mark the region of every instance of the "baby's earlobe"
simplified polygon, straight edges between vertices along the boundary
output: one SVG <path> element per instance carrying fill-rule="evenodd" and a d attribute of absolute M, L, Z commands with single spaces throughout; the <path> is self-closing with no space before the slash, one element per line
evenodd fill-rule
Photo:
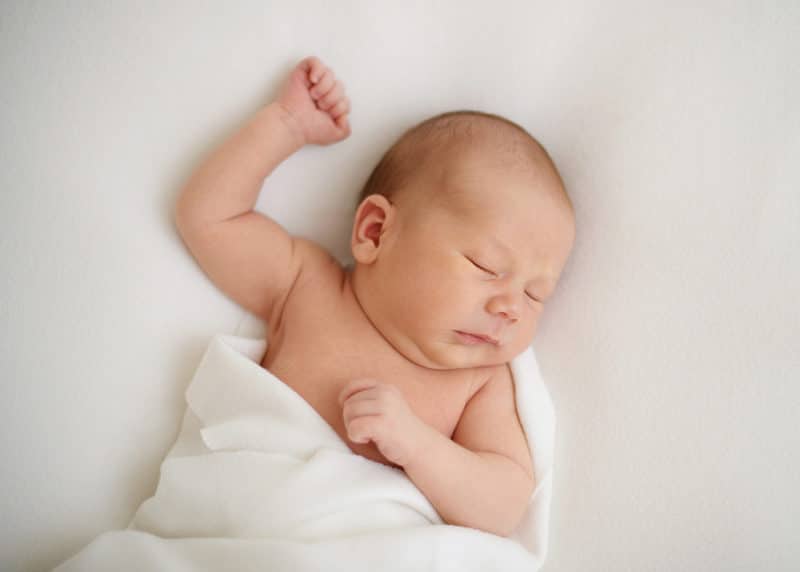
<path fill-rule="evenodd" d="M 362 264 L 371 264 L 377 256 L 377 245 L 370 240 L 363 241 L 357 242 L 352 246 L 352 252 L 354 260 Z"/>

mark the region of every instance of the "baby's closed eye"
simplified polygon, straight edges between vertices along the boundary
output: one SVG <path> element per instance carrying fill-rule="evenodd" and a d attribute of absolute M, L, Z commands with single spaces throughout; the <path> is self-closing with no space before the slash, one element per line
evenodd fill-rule
<path fill-rule="evenodd" d="M 485 265 L 477 262 L 472 258 L 465 255 L 465 257 L 471 264 L 484 273 L 488 274 L 494 277 L 498 277 L 500 275 L 498 273 L 490 269 Z M 528 291 L 525 291 L 526 296 L 531 300 L 536 302 L 541 303 L 541 300 L 534 295 Z"/>
<path fill-rule="evenodd" d="M 496 276 L 498 275 L 497 273 L 476 262 L 476 261 L 471 258 L 467 256 L 465 256 L 475 267 L 486 273 Z"/>

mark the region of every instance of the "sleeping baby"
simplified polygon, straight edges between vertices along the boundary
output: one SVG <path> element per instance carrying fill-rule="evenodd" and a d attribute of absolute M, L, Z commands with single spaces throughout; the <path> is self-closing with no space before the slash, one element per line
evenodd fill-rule
<path fill-rule="evenodd" d="M 185 244 L 206 274 L 227 296 L 267 323 L 269 343 L 261 364 L 304 398 L 357 454 L 404 471 L 446 522 L 507 536 L 521 519 L 536 483 L 529 450 L 517 413 L 509 362 L 531 344 L 539 319 L 570 254 L 575 232 L 573 208 L 560 177 L 545 149 L 517 124 L 493 114 L 460 110 L 435 116 L 406 131 L 381 159 L 362 189 L 351 232 L 352 265 L 345 267 L 316 242 L 291 235 L 275 221 L 254 210 L 263 181 L 281 162 L 307 144 L 326 145 L 348 138 L 350 102 L 332 70 L 315 57 L 308 57 L 295 66 L 275 100 L 261 109 L 199 167 L 182 190 L 176 208 L 176 225 Z"/>

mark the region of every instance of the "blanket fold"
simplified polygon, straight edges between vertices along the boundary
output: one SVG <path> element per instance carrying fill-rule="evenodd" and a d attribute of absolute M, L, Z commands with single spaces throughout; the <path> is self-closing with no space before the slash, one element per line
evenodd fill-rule
<path fill-rule="evenodd" d="M 55 570 L 248 570 L 252 569 L 287 570 L 487 570 L 537 570 L 546 552 L 554 424 L 555 420 L 549 396 L 541 378 L 531 349 L 512 361 L 518 412 L 532 449 L 537 485 L 523 521 L 510 540 L 475 530 L 444 524 L 432 505 L 402 471 L 353 454 L 336 432 L 300 395 L 259 364 L 266 348 L 266 340 L 219 334 L 212 339 L 186 392 L 187 407 L 178 439 L 163 461 L 156 493 L 139 507 L 126 530 L 104 533 Z"/>

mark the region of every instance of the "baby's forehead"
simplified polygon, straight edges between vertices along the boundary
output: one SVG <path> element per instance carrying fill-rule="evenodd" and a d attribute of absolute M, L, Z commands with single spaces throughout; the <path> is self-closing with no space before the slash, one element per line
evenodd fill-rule
<path fill-rule="evenodd" d="M 525 131 L 517 126 L 492 117 L 463 115 L 448 117 L 417 131 L 405 141 L 404 150 L 397 155 L 403 164 L 399 169 L 409 175 L 405 188 L 411 191 L 409 198 L 440 207 L 448 207 L 463 215 L 475 215 L 485 219 L 486 210 L 500 214 L 503 219 L 524 220 L 533 199 L 547 197 L 559 205 L 570 202 L 560 196 L 566 195 L 560 176 L 545 149 Z"/>
<path fill-rule="evenodd" d="M 543 232 L 549 234 L 569 233 L 574 224 L 574 217 L 570 205 L 564 202 L 558 189 L 550 187 L 544 182 L 523 172 L 515 175 L 506 172 L 504 176 L 491 176 L 475 175 L 473 179 L 468 178 L 456 179 L 437 188 L 419 189 L 421 212 L 429 212 L 434 220 L 440 215 L 444 229 L 453 234 L 468 234 L 494 246 L 502 236 L 513 236 L 533 239 Z M 513 251 L 516 242 L 511 240 L 506 242 Z"/>
<path fill-rule="evenodd" d="M 537 204 L 542 202 L 542 195 L 546 193 L 544 186 L 548 184 L 533 168 L 526 166 L 501 165 L 490 159 L 486 160 L 458 161 L 442 167 L 438 175 L 430 178 L 420 191 L 429 197 L 434 205 L 450 209 L 466 216 L 476 216 L 486 220 L 488 215 L 497 215 L 489 218 L 490 222 L 496 218 L 503 220 L 524 218 Z"/>

